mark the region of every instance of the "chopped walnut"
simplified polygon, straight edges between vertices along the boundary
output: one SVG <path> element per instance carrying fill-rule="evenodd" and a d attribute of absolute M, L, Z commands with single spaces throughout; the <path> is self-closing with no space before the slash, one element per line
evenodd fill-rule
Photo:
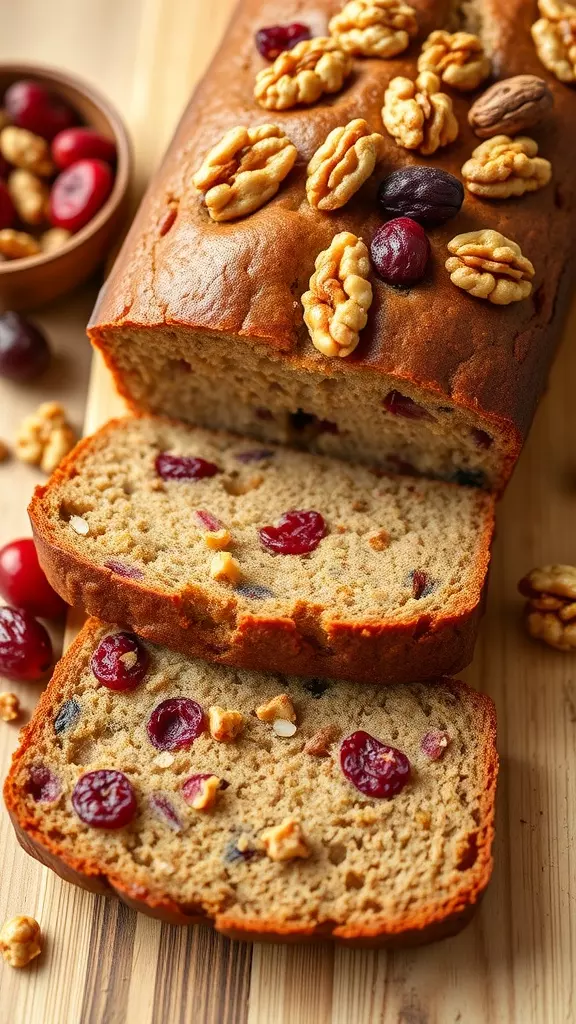
<path fill-rule="evenodd" d="M 322 210 L 334 210 L 343 207 L 373 172 L 376 164 L 383 157 L 384 137 L 378 133 L 371 133 L 367 122 L 361 118 L 350 121 L 346 126 L 333 129 L 328 135 L 325 141 L 317 150 L 308 165 L 307 172 L 306 190 L 309 203 L 314 208 Z"/>
<path fill-rule="evenodd" d="M 43 177 L 49 177 L 54 172 L 55 168 L 50 156 L 50 147 L 48 142 L 43 138 L 23 128 L 9 125 L 3 128 L 0 134 L 0 152 L 7 162 L 15 167 L 26 170 Z"/>
<path fill-rule="evenodd" d="M 2 229 L 0 232 L 0 257 L 8 260 L 24 258 L 37 255 L 42 251 L 37 240 L 31 234 L 10 229 Z"/>
<path fill-rule="evenodd" d="M 552 565 L 532 570 L 518 585 L 520 593 L 528 598 L 526 609 L 526 623 L 528 631 L 533 638 L 540 640 L 561 651 L 576 650 L 576 567 L 568 565 Z"/>
<path fill-rule="evenodd" d="M 212 578 L 218 581 L 226 581 L 236 583 L 240 580 L 242 575 L 240 566 L 237 560 L 227 551 L 220 551 L 212 557 L 210 565 L 210 574 Z"/>
<path fill-rule="evenodd" d="M 490 75 L 491 65 L 478 36 L 465 32 L 450 33 L 442 29 L 431 33 L 423 44 L 421 53 L 418 60 L 418 72 L 431 72 L 437 75 L 447 84 L 460 91 L 473 91 Z"/>
<path fill-rule="evenodd" d="M 335 725 L 331 724 L 318 730 L 304 746 L 304 752 L 313 756 L 324 757 L 329 756 L 331 746 L 337 739 L 340 734 L 340 729 Z"/>
<path fill-rule="evenodd" d="M 219 792 L 224 788 L 222 780 L 216 775 L 200 780 L 197 794 L 193 798 L 189 804 L 196 810 L 209 810 L 215 805 Z"/>
<path fill-rule="evenodd" d="M 438 148 L 448 145 L 458 137 L 458 123 L 453 110 L 452 101 L 448 95 L 440 91 L 440 78 L 431 72 L 422 72 L 414 82 L 407 78 L 399 76 L 392 79 L 385 93 L 382 114 L 384 125 L 399 145 L 405 148 L 417 150 L 424 155 L 432 155 Z"/>
<path fill-rule="evenodd" d="M 474 150 L 472 156 L 462 167 L 462 173 L 468 191 L 486 198 L 507 198 L 511 196 L 520 196 L 527 192 L 534 191 L 544 186 L 550 181 L 552 170 L 550 162 L 537 156 L 538 150 L 537 143 L 528 137 L 519 136 L 513 139 L 505 135 L 499 135 L 485 141 Z"/>
<path fill-rule="evenodd" d="M 461 234 L 452 239 L 448 245 L 449 252 L 453 254 L 445 263 L 453 283 L 478 298 L 486 299 L 495 304 L 504 305 L 527 298 L 531 293 L 535 271 L 531 262 L 523 256 L 519 245 L 496 231 L 489 229 L 484 229 Z"/>
<path fill-rule="evenodd" d="M 40 245 L 43 253 L 52 253 L 57 251 L 67 244 L 72 235 L 72 233 L 66 229 L 60 228 L 50 228 L 41 235 L 40 240 Z"/>
<path fill-rule="evenodd" d="M 385 529 L 381 529 L 371 534 L 368 538 L 368 544 L 376 551 L 384 551 L 389 547 L 391 538 L 389 533 Z"/>
<path fill-rule="evenodd" d="M 532 25 L 531 32 L 539 58 L 545 67 L 552 72 L 560 81 L 570 84 L 576 83 L 576 6 L 561 0 L 539 0 L 539 9 L 542 17 Z"/>
<path fill-rule="evenodd" d="M 226 548 L 230 545 L 232 538 L 229 530 L 225 528 L 207 532 L 203 535 L 205 544 L 209 549 L 218 551 Z"/>
<path fill-rule="evenodd" d="M 267 854 L 273 861 L 283 861 L 298 858 L 306 858 L 311 854 L 306 842 L 300 824 L 293 819 L 288 817 L 279 825 L 270 827 L 262 832 L 260 837 L 265 848 Z"/>
<path fill-rule="evenodd" d="M 237 711 L 225 709 L 219 706 L 211 706 L 208 713 L 210 734 L 215 739 L 220 742 L 231 742 L 236 739 L 243 729 L 245 724 L 245 719 L 243 714 Z"/>
<path fill-rule="evenodd" d="M 256 715 L 259 720 L 267 722 L 273 722 L 277 720 L 285 720 L 294 723 L 296 720 L 296 713 L 291 699 L 288 694 L 281 693 L 256 709 Z"/>
<path fill-rule="evenodd" d="M 10 692 L 2 692 L 0 695 L 0 719 L 6 722 L 12 721 L 18 718 L 20 711 L 20 705 L 19 698 L 14 694 Z"/>
<path fill-rule="evenodd" d="M 342 50 L 353 55 L 386 58 L 396 56 L 407 48 L 411 39 L 417 34 L 418 27 L 414 8 L 398 0 L 351 0 L 329 22 L 330 33 Z"/>
<path fill-rule="evenodd" d="M 254 95 L 258 103 L 267 109 L 284 110 L 300 104 L 310 104 L 316 102 L 323 93 L 337 93 L 352 70 L 352 58 L 340 49 L 335 41 L 327 37 L 317 37 L 299 43 L 289 51 L 282 52 L 270 67 L 264 68 L 257 74 Z"/>
<path fill-rule="evenodd" d="M 20 220 L 29 225 L 37 226 L 45 221 L 49 199 L 49 191 L 45 183 L 33 173 L 24 169 L 16 169 L 9 174 L 7 185 L 9 193 Z"/>
<path fill-rule="evenodd" d="M 226 221 L 250 214 L 268 202 L 278 191 L 280 184 L 293 167 L 297 157 L 297 149 L 281 129 L 274 125 L 266 124 L 250 128 L 239 126 L 228 131 L 217 145 L 210 150 L 193 179 L 194 186 L 204 194 L 204 200 L 210 217 L 216 221 Z"/>
<path fill-rule="evenodd" d="M 52 473 L 75 445 L 76 439 L 74 431 L 68 422 L 63 408 L 58 402 L 47 402 L 41 404 L 35 412 L 24 419 L 19 428 L 15 445 L 15 453 L 21 461 L 39 466 L 45 473 Z"/>
<path fill-rule="evenodd" d="M 18 915 L 7 921 L 0 931 L 0 950 L 9 965 L 18 968 L 26 966 L 29 962 L 40 954 L 42 949 L 40 926 L 33 917 Z"/>
<path fill-rule="evenodd" d="M 326 356 L 346 357 L 354 351 L 359 342 L 359 333 L 367 324 L 367 314 L 372 302 L 372 287 L 368 279 L 370 265 L 367 247 L 364 242 L 352 233 L 343 231 L 334 237 L 328 249 L 321 252 L 315 262 L 315 271 L 310 279 L 309 290 L 302 295 L 304 318 L 314 346 Z"/>

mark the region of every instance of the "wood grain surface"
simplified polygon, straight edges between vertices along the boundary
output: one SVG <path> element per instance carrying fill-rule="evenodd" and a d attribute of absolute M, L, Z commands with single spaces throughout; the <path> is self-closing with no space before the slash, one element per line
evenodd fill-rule
<path fill-rule="evenodd" d="M 386 1024 L 576 1024 L 576 659 L 532 645 L 522 633 L 516 581 L 533 564 L 576 559 L 576 324 L 574 317 L 519 469 L 501 507 L 488 610 L 469 682 L 494 696 L 499 714 L 499 746 L 502 757 L 494 878 L 475 922 L 460 936 L 433 947 L 401 952 L 353 952 L 331 947 L 283 947 L 233 944 L 204 928 L 178 929 L 139 916 L 113 901 L 89 895 L 59 880 L 18 849 L 5 813 L 0 813 L 0 919 L 25 911 L 39 918 L 46 936 L 45 954 L 24 972 L 0 965 L 0 1019 L 15 1024 Z M 228 19 L 234 0 L 21 0 L 3 5 L 0 58 L 38 60 L 75 70 L 100 86 L 121 108 L 134 134 L 139 185 L 144 181 L 163 150 L 195 81 L 204 69 Z M 82 332 L 97 289 L 95 285 L 38 316 L 52 336 L 58 358 L 48 378 L 33 389 L 18 389 L 0 381 L 0 436 L 9 440 L 20 417 L 44 397 L 60 396 L 79 424 L 86 398 L 89 350 Z M 0 467 L 0 542 L 28 531 L 25 506 L 37 477 L 33 470 L 13 463 Z M 85 427 L 92 429 L 121 407 L 101 364 L 93 363 Z M 4 775 L 18 730 L 0 722 L 0 767 Z M 29 714 L 37 696 L 37 687 L 15 685 Z"/>

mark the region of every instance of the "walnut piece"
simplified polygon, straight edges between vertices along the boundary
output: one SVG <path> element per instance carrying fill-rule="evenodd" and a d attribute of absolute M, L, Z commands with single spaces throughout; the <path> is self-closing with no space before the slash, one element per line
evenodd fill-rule
<path fill-rule="evenodd" d="M 218 530 L 205 532 L 203 535 L 205 545 L 211 550 L 222 550 L 226 548 L 230 545 L 232 538 L 229 530 L 225 528 L 222 528 Z"/>
<path fill-rule="evenodd" d="M 40 245 L 43 253 L 52 253 L 57 251 L 63 247 L 69 240 L 72 236 L 72 233 L 66 229 L 57 227 L 49 229 L 42 234 L 40 238 Z"/>
<path fill-rule="evenodd" d="M 277 720 L 284 720 L 294 723 L 296 720 L 296 713 L 291 699 L 288 694 L 281 693 L 256 709 L 256 716 L 259 720 L 267 722 L 273 722 Z"/>
<path fill-rule="evenodd" d="M 411 39 L 417 34 L 418 27 L 414 8 L 398 0 L 351 0 L 329 22 L 330 33 L 342 50 L 353 55 L 386 58 L 396 56 L 407 48 Z"/>
<path fill-rule="evenodd" d="M 210 150 L 193 178 L 193 184 L 204 196 L 204 200 L 210 216 L 214 221 L 225 221 L 248 215 L 267 203 L 278 191 L 280 184 L 292 169 L 297 157 L 297 149 L 281 129 L 271 123 L 250 128 L 239 126 L 228 131 L 217 145 Z"/>
<path fill-rule="evenodd" d="M 46 221 L 49 201 L 49 190 L 45 183 L 32 172 L 22 169 L 16 169 L 10 173 L 7 184 L 8 190 L 19 217 L 24 223 L 36 226 Z"/>
<path fill-rule="evenodd" d="M 224 787 L 220 778 L 216 775 L 200 780 L 198 792 L 189 803 L 196 810 L 210 810 L 215 804 L 219 793 Z"/>
<path fill-rule="evenodd" d="M 43 177 L 48 177 L 54 173 L 55 167 L 50 156 L 50 148 L 48 142 L 43 138 L 34 134 L 26 129 L 14 126 L 6 126 L 0 133 L 0 152 L 7 162 L 18 168 L 24 169 Z"/>
<path fill-rule="evenodd" d="M 431 72 L 421 72 L 415 82 L 400 75 L 392 79 L 385 93 L 382 114 L 384 125 L 400 146 L 413 150 L 417 150 L 424 155 L 432 155 L 438 148 L 448 145 L 458 137 L 458 123 L 454 112 L 451 98 L 440 90 L 440 78 Z"/>
<path fill-rule="evenodd" d="M 256 76 L 254 95 L 258 103 L 267 109 L 284 110 L 300 104 L 312 104 L 325 93 L 336 93 L 341 89 L 352 68 L 352 58 L 340 48 L 334 40 L 327 37 L 317 37 L 299 43 L 293 48 L 280 54 L 271 66 L 263 69 Z"/>
<path fill-rule="evenodd" d="M 20 711 L 20 705 L 19 698 L 14 694 L 10 692 L 2 692 L 0 695 L 0 719 L 7 722 L 17 719 Z"/>
<path fill-rule="evenodd" d="M 372 133 L 365 119 L 358 118 L 351 121 L 345 126 L 333 129 L 328 135 L 325 141 L 317 150 L 308 164 L 306 190 L 309 203 L 313 208 L 325 211 L 338 209 L 346 204 L 373 172 L 376 164 L 383 157 L 384 143 L 383 136 L 378 133 Z"/>
<path fill-rule="evenodd" d="M 540 640 L 561 651 L 576 650 L 576 567 L 568 565 L 551 565 L 534 569 L 519 582 L 518 588 L 521 594 L 528 598 L 525 621 L 529 634 L 534 638 Z"/>
<path fill-rule="evenodd" d="M 10 260 L 23 258 L 33 256 L 39 254 L 41 250 L 39 243 L 31 234 L 10 229 L 2 229 L 0 232 L 0 257 Z"/>
<path fill-rule="evenodd" d="M 553 95 L 547 84 L 543 79 L 533 75 L 518 75 L 496 83 L 489 88 L 474 102 L 469 111 L 468 120 L 476 135 L 482 138 L 489 138 L 497 135 L 506 134 L 511 137 L 523 133 L 541 121 L 553 107 L 554 101 Z"/>
<path fill-rule="evenodd" d="M 281 824 L 264 830 L 261 834 L 261 839 L 267 854 L 273 861 L 283 861 L 298 858 L 305 858 L 309 856 L 310 852 L 305 840 L 300 824 L 295 820 L 288 817 L 283 820 Z"/>
<path fill-rule="evenodd" d="M 26 417 L 20 425 L 15 441 L 15 454 L 20 461 L 39 466 L 46 473 L 51 474 L 76 444 L 76 437 L 73 429 L 67 420 L 63 407 L 58 402 L 47 402 L 41 404 L 34 413 Z"/>
<path fill-rule="evenodd" d="M 235 583 L 240 580 L 242 575 L 240 566 L 237 560 L 227 551 L 220 551 L 213 556 L 210 565 L 210 574 L 212 578 L 218 581 L 226 581 Z"/>
<path fill-rule="evenodd" d="M 244 727 L 245 723 L 244 715 L 240 712 L 223 708 L 220 706 L 211 706 L 208 713 L 210 734 L 215 739 L 220 742 L 232 742 L 240 734 Z"/>
<path fill-rule="evenodd" d="M 7 921 L 0 931 L 0 950 L 4 958 L 10 966 L 21 968 L 27 965 L 31 960 L 40 955 L 42 948 L 40 926 L 34 918 L 28 916 L 18 915 Z"/>
<path fill-rule="evenodd" d="M 340 730 L 336 725 L 330 724 L 318 730 L 304 746 L 304 752 L 312 756 L 325 757 L 330 755 L 330 747 L 336 740 L 340 734 Z"/>
<path fill-rule="evenodd" d="M 423 44 L 417 67 L 419 72 L 431 72 L 437 75 L 447 84 L 460 91 L 473 91 L 490 75 L 491 64 L 477 35 L 466 32 L 457 32 L 452 34 L 442 29 L 431 33 Z"/>
<path fill-rule="evenodd" d="M 561 81 L 568 84 L 576 84 L 576 7 L 564 0 L 539 0 L 538 6 L 542 17 L 532 25 L 531 31 L 536 50 L 543 65 Z"/>
<path fill-rule="evenodd" d="M 537 156 L 538 144 L 529 137 L 519 136 L 513 139 L 505 135 L 500 135 L 485 141 L 474 150 L 472 156 L 463 166 L 461 172 L 469 191 L 482 197 L 496 199 L 522 195 L 537 190 L 550 182 L 552 168 L 549 161 Z"/>
<path fill-rule="evenodd" d="M 334 237 L 328 249 L 321 252 L 315 262 L 315 271 L 310 279 L 309 290 L 302 295 L 304 319 L 315 347 L 326 356 L 347 357 L 359 344 L 359 333 L 365 326 L 373 295 L 371 285 L 368 279 L 370 265 L 367 247 L 363 241 L 350 232 L 341 232 Z"/>
<path fill-rule="evenodd" d="M 504 305 L 527 298 L 531 293 L 534 268 L 531 262 L 523 256 L 519 245 L 496 231 L 489 229 L 483 229 L 458 235 L 449 242 L 448 249 L 452 254 L 445 264 L 453 283 L 478 298 L 486 299 L 495 304 Z"/>

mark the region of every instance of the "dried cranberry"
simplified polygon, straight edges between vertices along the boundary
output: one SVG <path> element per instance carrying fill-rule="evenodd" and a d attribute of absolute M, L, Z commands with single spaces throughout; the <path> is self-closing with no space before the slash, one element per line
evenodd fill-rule
<path fill-rule="evenodd" d="M 51 357 L 49 345 L 44 334 L 28 320 L 16 312 L 8 311 L 0 314 L 0 375 L 17 382 L 24 382 L 35 378 L 47 368 Z"/>
<path fill-rule="evenodd" d="M 430 255 L 430 245 L 424 229 L 415 221 L 406 217 L 401 217 L 383 224 L 376 232 L 371 243 L 371 257 L 376 270 L 383 280 L 391 284 L 403 286 L 414 284 L 423 278 Z"/>
<path fill-rule="evenodd" d="M 409 397 L 401 394 L 399 391 L 394 390 L 389 392 L 383 401 L 384 407 L 389 413 L 411 419 L 418 420 L 432 420 L 433 418 L 424 407 L 420 405 Z"/>
<path fill-rule="evenodd" d="M 133 819 L 137 809 L 136 799 L 132 785 L 127 777 L 117 770 L 102 769 L 89 772 L 82 776 L 75 785 L 72 795 L 72 803 L 75 811 L 82 821 L 95 828 L 114 829 L 124 827 Z"/>
<path fill-rule="evenodd" d="M 212 477 L 221 471 L 218 466 L 200 457 L 177 456 L 164 451 L 158 455 L 155 462 L 156 471 L 164 480 L 197 480 Z"/>
<path fill-rule="evenodd" d="M 198 703 L 191 699 L 182 697 L 168 699 L 162 702 L 154 709 L 147 723 L 147 731 L 151 742 L 158 750 L 173 750 L 188 746 L 194 742 L 205 730 L 206 725 L 203 709 Z"/>
<path fill-rule="evenodd" d="M 293 23 L 286 25 L 280 25 L 265 27 L 256 32 L 255 40 L 258 51 L 267 60 L 274 61 L 281 53 L 294 47 L 297 43 L 311 38 L 311 32 L 309 27 L 302 23 Z"/>
<path fill-rule="evenodd" d="M 300 555 L 308 553 L 316 549 L 326 534 L 327 530 L 325 521 L 320 513 L 310 510 L 292 510 L 283 514 L 280 518 L 277 526 L 267 526 L 259 529 L 259 535 L 262 545 L 268 550 L 276 554 L 291 555 Z"/>
<path fill-rule="evenodd" d="M 61 227 L 75 233 L 89 222 L 108 199 L 113 187 L 113 174 L 108 164 L 100 160 L 92 159 L 84 159 L 73 164 L 59 175 L 53 185 L 50 196 L 50 220 L 53 226 Z"/>
<path fill-rule="evenodd" d="M 460 180 L 451 174 L 438 168 L 420 165 L 399 168 L 391 172 L 381 183 L 378 190 L 378 201 L 386 216 L 405 217 L 429 226 L 442 224 L 458 213 L 464 200 L 464 188 Z"/>
<path fill-rule="evenodd" d="M 117 632 L 106 636 L 101 640 L 91 659 L 91 670 L 100 683 L 109 689 L 117 691 L 132 690 L 141 683 L 147 671 L 149 664 L 149 656 L 147 650 L 141 643 L 136 635 L 126 632 Z"/>
<path fill-rule="evenodd" d="M 34 681 L 44 677 L 52 664 L 52 644 L 46 629 L 27 612 L 10 607 L 0 607 L 0 674 L 12 679 L 23 681 Z"/>
<path fill-rule="evenodd" d="M 74 727 L 80 719 L 81 713 L 81 707 L 73 697 L 63 703 L 54 719 L 54 732 L 58 735 L 68 731 Z"/>
<path fill-rule="evenodd" d="M 427 573 L 421 570 L 413 570 L 410 575 L 413 597 L 417 600 L 430 594 L 434 590 L 435 582 L 429 577 Z"/>
<path fill-rule="evenodd" d="M 224 524 L 215 516 L 206 510 L 198 509 L 194 513 L 197 520 L 203 528 L 211 532 L 216 532 L 223 528 Z"/>
<path fill-rule="evenodd" d="M 472 428 L 471 435 L 476 445 L 481 448 L 487 449 L 491 447 L 493 443 L 493 438 L 486 432 L 478 428 Z"/>
<path fill-rule="evenodd" d="M 12 123 L 28 130 L 50 141 L 59 132 L 71 126 L 76 120 L 75 114 L 69 106 L 49 93 L 42 84 L 29 80 L 21 80 L 12 84 L 7 90 L 4 97 L 4 106 Z"/>
<path fill-rule="evenodd" d="M 182 823 L 172 803 L 166 795 L 160 792 L 150 794 L 149 805 L 153 812 L 174 831 L 180 831 L 182 827 Z"/>
<path fill-rule="evenodd" d="M 261 600 L 275 596 L 273 591 L 269 588 L 262 585 L 251 583 L 243 583 L 236 588 L 236 592 L 247 598 Z"/>
<path fill-rule="evenodd" d="M 192 803 L 201 792 L 202 783 L 206 780 L 212 778 L 215 773 L 198 773 L 190 776 L 184 783 L 182 787 L 182 794 L 187 803 Z M 223 779 L 219 779 L 220 784 L 219 788 L 223 790 L 229 787 L 229 782 Z"/>
<path fill-rule="evenodd" d="M 37 802 L 53 802 L 58 798 L 61 792 L 61 784 L 57 776 L 45 764 L 31 765 L 26 786 L 26 790 L 33 798 Z"/>
<path fill-rule="evenodd" d="M 9 543 L 0 549 L 0 594 L 7 601 L 33 615 L 51 619 L 61 616 L 66 606 L 64 602 L 52 588 L 39 564 L 35 544 L 31 538 L 25 538 Z"/>
<path fill-rule="evenodd" d="M 235 458 L 240 462 L 245 464 L 255 462 L 261 461 L 274 455 L 276 451 L 268 449 L 253 449 L 255 450 L 250 450 L 236 454 Z"/>
<path fill-rule="evenodd" d="M 16 219 L 16 212 L 6 184 L 0 180 L 0 229 L 8 229 L 12 227 Z"/>
<path fill-rule="evenodd" d="M 106 568 L 108 568 L 116 574 L 126 578 L 138 580 L 142 579 L 144 575 L 143 571 L 138 566 L 132 565 L 128 565 L 115 559 L 109 559 L 104 563 Z"/>
<path fill-rule="evenodd" d="M 81 127 L 72 127 L 59 132 L 52 141 L 51 151 L 54 162 L 58 168 L 62 170 L 82 159 L 88 159 L 95 158 L 113 164 L 116 159 L 116 147 L 114 141 L 91 128 Z"/>
<path fill-rule="evenodd" d="M 432 730 L 423 735 L 420 745 L 421 751 L 430 759 L 435 761 L 442 757 L 450 741 L 450 737 L 447 732 L 439 730 Z"/>
<path fill-rule="evenodd" d="M 389 798 L 399 794 L 409 781 L 411 776 L 410 762 L 404 753 L 394 747 L 386 745 L 364 731 L 359 730 L 346 737 L 342 742 L 340 750 L 340 761 L 343 774 L 359 791 L 368 796 L 380 798 Z"/>

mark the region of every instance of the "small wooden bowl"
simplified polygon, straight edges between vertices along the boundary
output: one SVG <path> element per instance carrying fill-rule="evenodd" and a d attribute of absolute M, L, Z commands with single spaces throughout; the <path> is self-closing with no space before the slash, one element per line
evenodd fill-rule
<path fill-rule="evenodd" d="M 128 193 L 132 167 L 132 157 L 129 137 L 121 117 L 103 96 L 91 86 L 73 75 L 50 68 L 35 65 L 0 63 L 0 98 L 12 82 L 22 79 L 30 79 L 40 83 L 69 103 L 83 123 L 114 139 L 117 150 L 116 174 L 113 189 L 107 201 L 87 225 L 72 236 L 66 244 L 58 251 L 0 263 L 0 306 L 5 310 L 25 310 L 45 304 L 71 290 L 88 278 L 98 265 L 103 263 L 120 232 L 127 211 Z"/>

